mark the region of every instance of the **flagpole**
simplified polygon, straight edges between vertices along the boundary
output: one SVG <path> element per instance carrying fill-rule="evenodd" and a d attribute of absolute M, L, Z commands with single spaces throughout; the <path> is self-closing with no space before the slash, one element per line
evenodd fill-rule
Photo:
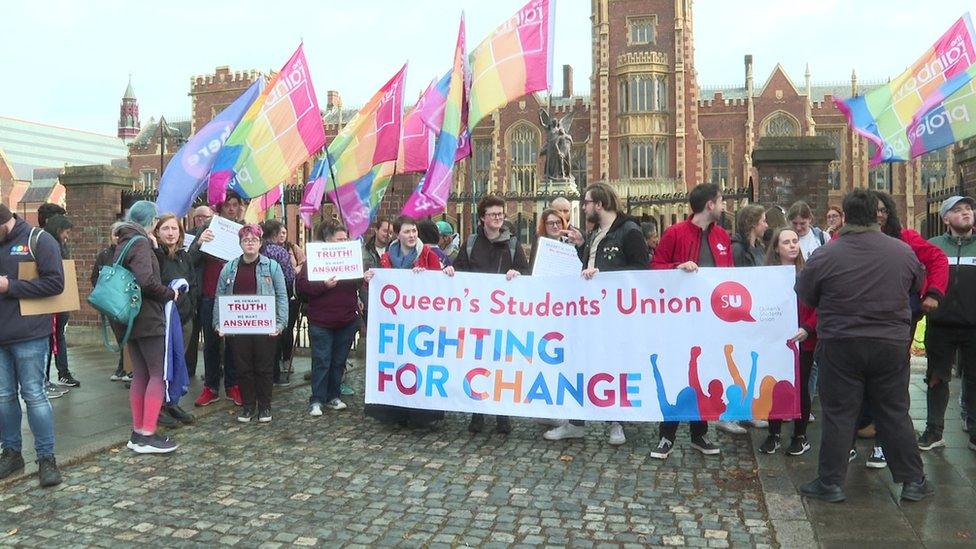
<path fill-rule="evenodd" d="M 338 192 L 338 188 L 334 172 L 330 155 L 328 151 L 328 147 L 325 148 L 326 155 L 325 160 L 328 165 L 329 169 L 330 177 L 333 184 L 333 191 L 335 194 L 335 204 L 338 210 L 341 219 L 345 222 L 344 214 L 342 213 L 341 202 L 339 198 Z"/>

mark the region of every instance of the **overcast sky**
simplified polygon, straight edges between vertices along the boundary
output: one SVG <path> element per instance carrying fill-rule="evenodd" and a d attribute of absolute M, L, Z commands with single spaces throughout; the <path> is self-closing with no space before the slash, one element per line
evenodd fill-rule
<path fill-rule="evenodd" d="M 409 60 L 407 100 L 412 101 L 431 78 L 448 71 L 460 13 L 466 13 L 469 50 L 527 0 L 278 0 L 274 2 L 246 0 L 171 0 L 163 3 L 122 0 L 4 0 L 0 40 L 0 66 L 5 79 L 0 88 L 0 115 L 115 135 L 119 103 L 130 72 L 144 122 L 152 116 L 188 117 L 190 76 L 212 72 L 217 65 L 228 65 L 234 70 L 279 68 L 303 39 L 313 79 L 322 104 L 327 89 L 338 89 L 346 106 L 360 105 L 405 62 Z M 753 53 L 758 86 L 779 61 L 799 86 L 808 62 L 815 82 L 848 81 L 853 68 L 861 81 L 886 79 L 905 69 L 970 6 L 963 0 L 698 0 L 693 4 L 696 63 L 700 84 L 742 85 L 744 54 Z M 561 64 L 573 65 L 575 93 L 588 93 L 591 62 L 590 0 L 556 0 L 555 91 L 561 91 Z"/>

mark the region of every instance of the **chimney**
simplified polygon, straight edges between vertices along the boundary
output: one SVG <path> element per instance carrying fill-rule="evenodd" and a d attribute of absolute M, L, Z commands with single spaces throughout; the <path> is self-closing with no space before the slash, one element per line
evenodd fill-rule
<path fill-rule="evenodd" d="M 342 104 L 341 98 L 339 92 L 335 90 L 327 90 L 327 99 L 326 108 L 328 109 L 333 108 L 341 108 Z"/>
<path fill-rule="evenodd" d="M 565 64 L 563 67 L 563 85 L 562 98 L 568 98 L 572 97 L 573 93 L 573 71 L 571 65 Z"/>

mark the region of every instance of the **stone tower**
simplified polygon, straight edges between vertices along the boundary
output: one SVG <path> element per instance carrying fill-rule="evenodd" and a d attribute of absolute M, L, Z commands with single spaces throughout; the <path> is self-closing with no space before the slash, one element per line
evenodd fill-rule
<path fill-rule="evenodd" d="M 130 75 L 127 87 L 121 101 L 120 110 L 120 115 L 118 123 L 118 137 L 122 139 L 127 144 L 138 135 L 140 131 L 141 125 L 139 117 L 139 106 L 132 87 Z"/>

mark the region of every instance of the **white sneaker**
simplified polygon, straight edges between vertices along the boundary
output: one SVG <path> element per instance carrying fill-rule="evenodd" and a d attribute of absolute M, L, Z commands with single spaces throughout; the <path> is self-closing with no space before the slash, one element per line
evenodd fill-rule
<path fill-rule="evenodd" d="M 545 432 L 542 437 L 547 440 L 556 441 L 571 438 L 583 438 L 585 435 L 585 427 L 571 424 L 568 422 L 560 426 Z"/>
<path fill-rule="evenodd" d="M 339 399 L 337 398 L 329 402 L 326 407 L 332 410 L 342 410 L 347 408 L 347 405 Z"/>
<path fill-rule="evenodd" d="M 811 412 L 809 415 L 809 417 L 808 422 L 813 423 L 816 419 L 813 413 Z"/>
<path fill-rule="evenodd" d="M 315 417 L 322 416 L 323 414 L 322 407 L 320 403 L 316 402 L 316 403 L 311 404 L 310 408 L 309 415 Z"/>
<path fill-rule="evenodd" d="M 769 424 L 767 420 L 750 420 L 743 423 L 747 424 L 751 427 L 759 429 L 767 429 Z"/>
<path fill-rule="evenodd" d="M 608 443 L 611 445 L 617 446 L 622 445 L 626 442 L 626 438 L 621 424 L 617 422 L 612 422 L 610 428 Z"/>
<path fill-rule="evenodd" d="M 747 433 L 747 429 L 738 424 L 734 422 L 724 421 L 717 421 L 712 423 L 717 429 L 728 433 L 738 435 Z"/>
<path fill-rule="evenodd" d="M 564 424 L 568 423 L 568 420 L 562 419 L 538 418 L 533 421 L 536 423 L 548 427 L 558 427 Z"/>

